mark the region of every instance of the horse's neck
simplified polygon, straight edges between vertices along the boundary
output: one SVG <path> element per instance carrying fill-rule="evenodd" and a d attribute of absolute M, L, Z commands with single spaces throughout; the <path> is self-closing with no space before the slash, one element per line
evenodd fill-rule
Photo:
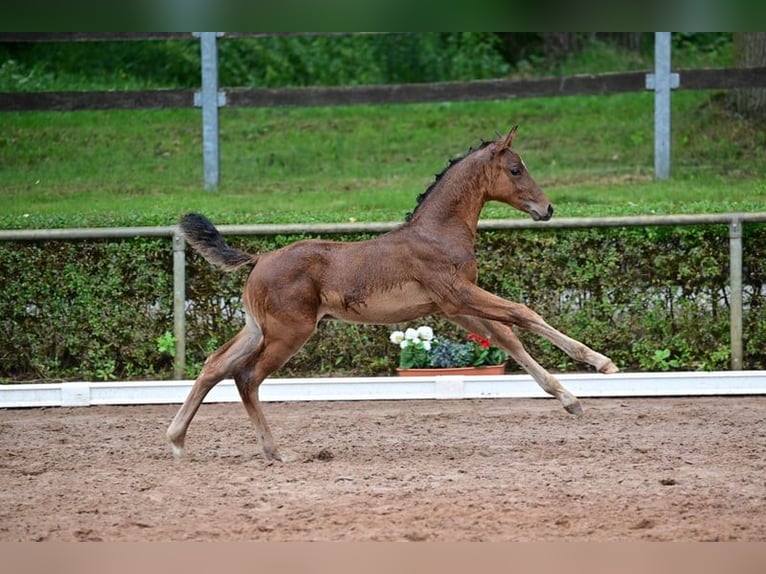
<path fill-rule="evenodd" d="M 413 219 L 413 224 L 420 225 L 436 231 L 441 230 L 445 233 L 451 233 L 460 232 L 474 242 L 479 216 L 487 198 L 485 191 L 487 184 L 486 175 L 480 165 L 466 165 L 464 170 L 460 170 L 454 173 L 446 173 L 419 208 L 416 215 Z"/>

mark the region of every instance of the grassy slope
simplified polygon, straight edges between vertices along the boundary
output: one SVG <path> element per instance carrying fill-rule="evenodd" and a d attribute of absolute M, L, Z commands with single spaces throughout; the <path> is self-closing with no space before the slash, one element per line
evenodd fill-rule
<path fill-rule="evenodd" d="M 198 209 L 220 222 L 399 221 L 448 160 L 517 123 L 522 127 L 516 143 L 534 177 L 544 186 L 561 216 L 651 213 L 757 211 L 766 209 L 766 130 L 725 111 L 720 95 L 681 91 L 673 94 L 672 179 L 664 182 L 653 182 L 653 96 L 649 93 L 486 102 L 317 108 L 225 109 L 221 111 L 221 187 L 213 193 L 202 188 L 200 111 L 194 110 L 130 111 L 56 113 L 0 113 L 0 224 L 1 228 L 171 224 L 185 211 Z M 484 217 L 520 217 L 504 205 L 489 204 Z M 589 70 L 605 57 L 586 62 Z"/>

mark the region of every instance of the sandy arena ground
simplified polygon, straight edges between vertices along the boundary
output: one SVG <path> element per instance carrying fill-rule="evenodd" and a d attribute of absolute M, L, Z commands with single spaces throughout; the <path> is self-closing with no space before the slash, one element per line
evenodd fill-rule
<path fill-rule="evenodd" d="M 568 416 L 554 400 L 460 400 L 269 403 L 263 406 L 279 445 L 297 457 L 293 463 L 265 465 L 241 404 L 203 405 L 189 429 L 186 460 L 174 461 L 163 435 L 178 405 L 1 410 L 0 419 L 0 541 L 321 540 L 449 541 L 602 540 L 733 540 L 766 541 L 766 397 L 709 397 L 668 399 L 586 399 L 583 418 Z"/>

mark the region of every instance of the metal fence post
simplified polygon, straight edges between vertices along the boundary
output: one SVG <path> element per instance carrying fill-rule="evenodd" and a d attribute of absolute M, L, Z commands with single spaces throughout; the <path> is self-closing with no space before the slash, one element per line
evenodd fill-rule
<path fill-rule="evenodd" d="M 174 379 L 183 379 L 185 374 L 185 352 L 186 348 L 185 333 L 186 328 L 185 319 L 185 240 L 177 229 L 173 235 L 173 313 L 175 346 L 174 367 Z"/>
<path fill-rule="evenodd" d="M 194 104 L 202 107 L 203 157 L 204 180 L 206 189 L 211 189 L 217 187 L 219 182 L 219 168 L 220 164 L 219 141 L 218 107 L 225 105 L 225 94 L 218 92 L 217 38 L 223 34 L 214 32 L 200 32 L 194 34 L 200 37 L 201 61 L 201 91 L 195 93 Z"/>
<path fill-rule="evenodd" d="M 670 137 L 671 133 L 670 124 L 671 111 L 670 104 L 670 90 L 679 86 L 679 74 L 671 74 L 671 32 L 655 32 L 655 73 L 647 75 L 646 81 L 647 89 L 653 89 L 655 93 L 654 113 L 655 117 L 655 179 L 668 179 L 670 171 Z"/>
<path fill-rule="evenodd" d="M 730 312 L 731 370 L 741 370 L 743 366 L 743 344 L 742 340 L 743 330 L 743 302 L 742 291 L 743 287 L 742 272 L 743 243 L 742 238 L 742 220 L 734 219 L 730 222 L 729 231 L 730 255 Z"/>

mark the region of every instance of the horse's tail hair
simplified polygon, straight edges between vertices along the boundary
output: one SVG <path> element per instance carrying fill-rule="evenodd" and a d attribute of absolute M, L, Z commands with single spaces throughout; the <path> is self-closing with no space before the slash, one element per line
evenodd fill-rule
<path fill-rule="evenodd" d="M 227 271 L 232 271 L 249 264 L 255 264 L 258 259 L 258 255 L 252 255 L 228 245 L 212 222 L 201 214 L 189 213 L 182 218 L 179 223 L 180 228 L 186 241 L 210 263 Z"/>

